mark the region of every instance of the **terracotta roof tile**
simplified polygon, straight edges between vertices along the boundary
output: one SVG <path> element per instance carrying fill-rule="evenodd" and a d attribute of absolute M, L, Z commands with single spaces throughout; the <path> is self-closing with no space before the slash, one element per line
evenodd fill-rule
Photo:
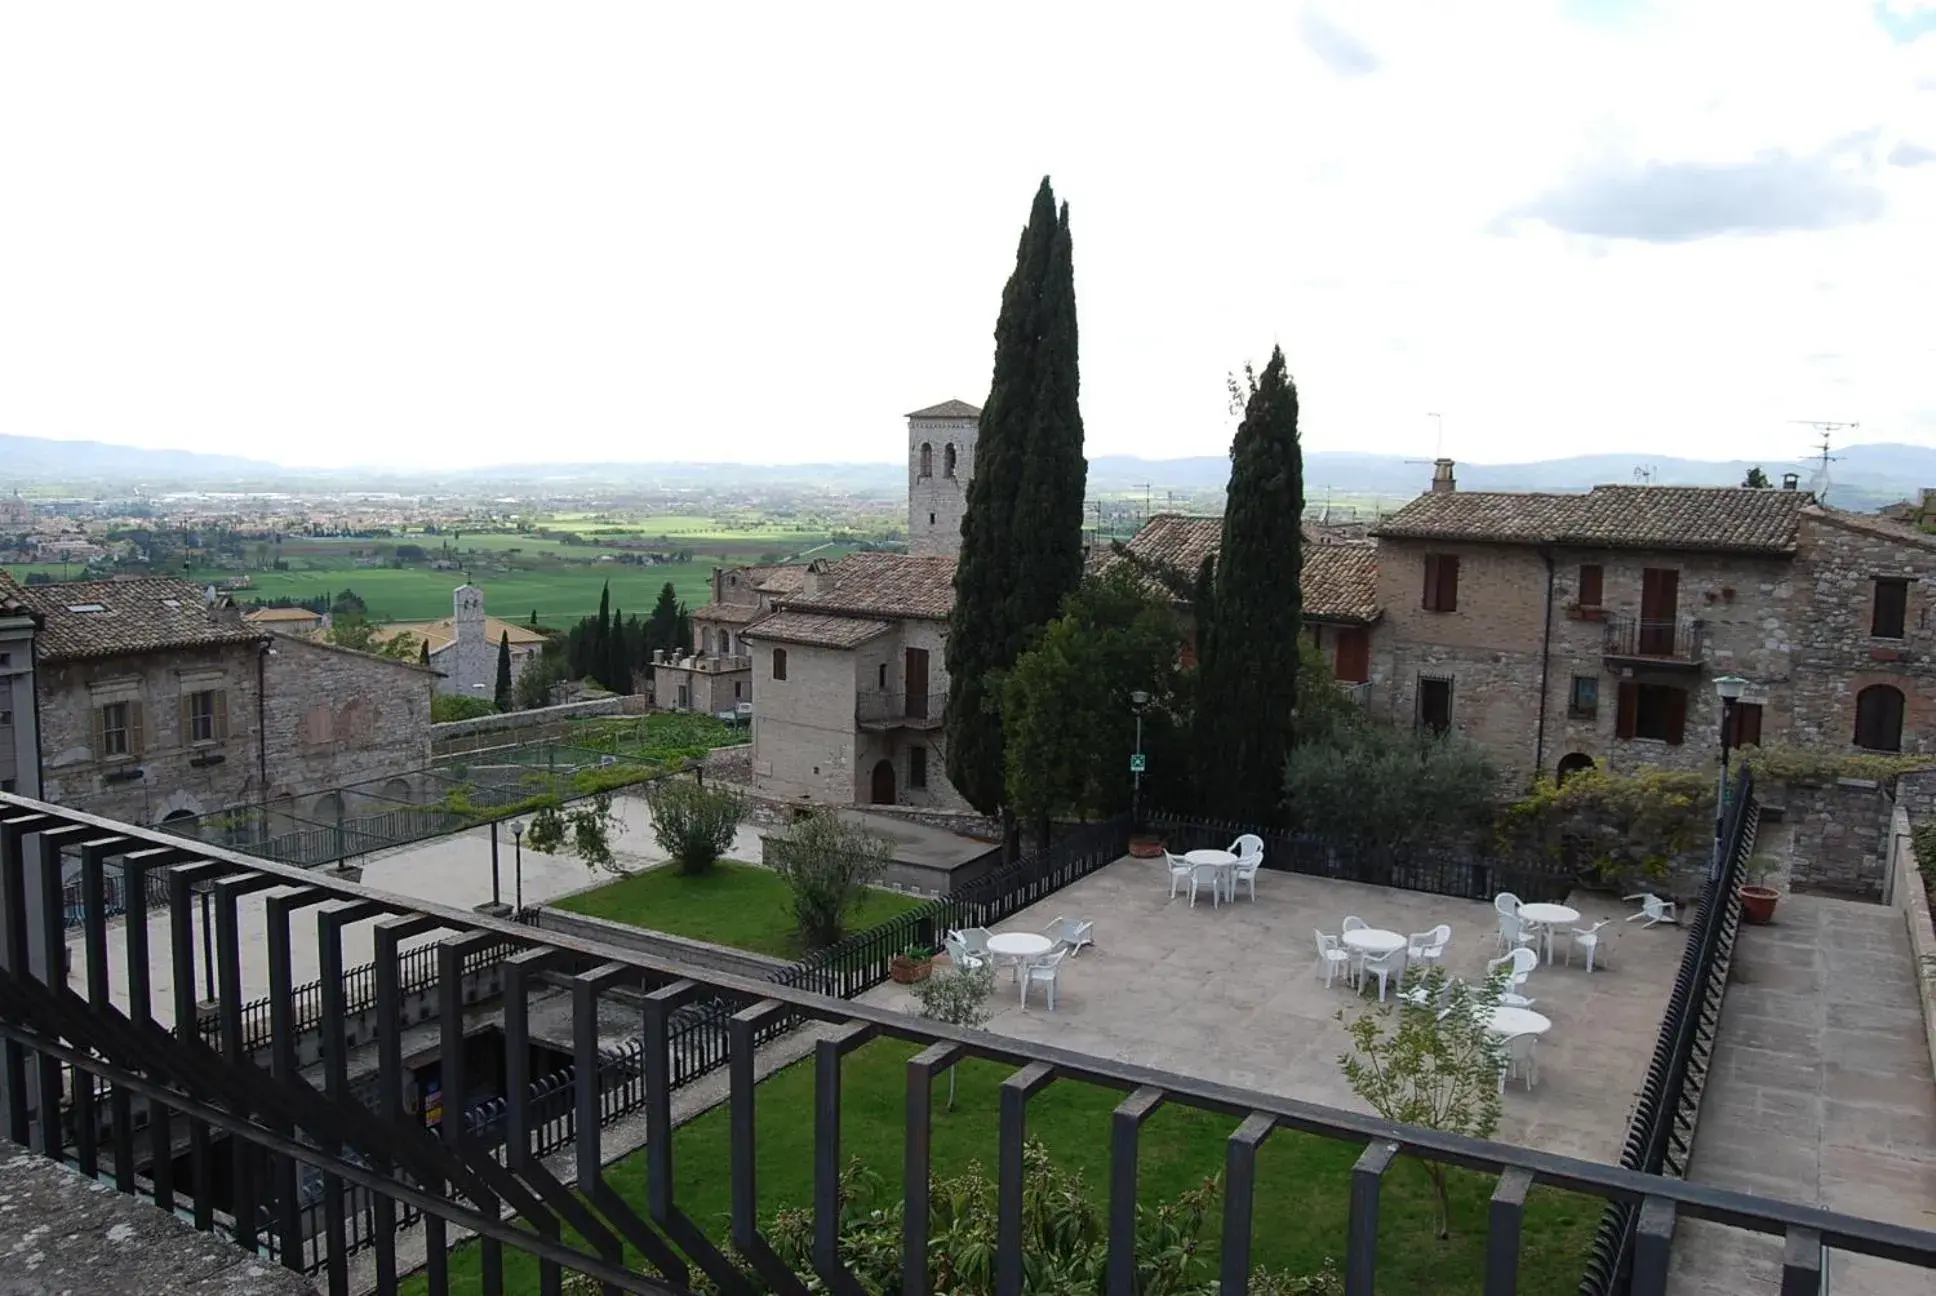
<path fill-rule="evenodd" d="M 768 613 L 756 604 L 709 603 L 690 613 L 694 620 L 733 625 L 744 625 L 756 620 Z"/>
<path fill-rule="evenodd" d="M 24 590 L 12 580 L 11 576 L 4 570 L 0 570 L 0 614 L 21 615 L 33 615 L 33 608 L 25 601 Z"/>
<path fill-rule="evenodd" d="M 65 582 L 22 589 L 22 601 L 39 613 L 44 623 L 36 639 L 36 657 L 47 662 L 113 657 L 175 648 L 260 642 L 269 638 L 264 630 L 236 621 L 226 620 L 210 609 L 199 586 L 172 578 L 144 578 L 135 580 Z"/>
<path fill-rule="evenodd" d="M 906 418 L 957 419 L 978 419 L 982 411 L 980 407 L 955 399 L 947 401 L 909 413 Z"/>
<path fill-rule="evenodd" d="M 889 631 L 892 627 L 887 622 L 857 617 L 782 610 L 745 632 L 749 637 L 781 642 L 842 649 L 855 647 Z"/>
<path fill-rule="evenodd" d="M 1304 616 L 1317 619 L 1362 622 L 1376 621 L 1382 613 L 1376 599 L 1377 558 L 1375 546 L 1365 543 L 1326 542 L 1309 526 L 1305 527 L 1301 578 Z M 1171 566 L 1193 580 L 1205 558 L 1219 552 L 1223 519 L 1158 513 L 1123 547 L 1137 557 Z M 1107 571 L 1121 560 L 1108 552 L 1094 565 L 1097 572 Z M 1158 582 L 1151 581 L 1152 591 L 1164 588 Z"/>
<path fill-rule="evenodd" d="M 797 593 L 802 587 L 806 573 L 806 564 L 785 564 L 746 568 L 742 573 L 751 587 L 759 592 L 777 594 Z"/>
<path fill-rule="evenodd" d="M 322 615 L 310 609 L 302 607 L 268 607 L 248 610 L 244 615 L 244 619 L 253 623 L 265 623 L 311 621 L 319 621 Z"/>
<path fill-rule="evenodd" d="M 826 567 L 824 575 L 830 588 L 816 594 L 805 591 L 784 599 L 785 609 L 873 617 L 946 620 L 953 607 L 956 560 L 951 557 L 857 551 Z"/>
<path fill-rule="evenodd" d="M 1424 494 L 1382 521 L 1371 533 L 1381 538 L 1464 540 L 1499 543 L 1555 543 L 1569 546 L 1785 554 L 1795 552 L 1799 512 L 1814 500 L 1808 492 L 1735 488 L 1644 486 L 1598 486 L 1585 495 L 1522 493 L 1449 492 Z"/>

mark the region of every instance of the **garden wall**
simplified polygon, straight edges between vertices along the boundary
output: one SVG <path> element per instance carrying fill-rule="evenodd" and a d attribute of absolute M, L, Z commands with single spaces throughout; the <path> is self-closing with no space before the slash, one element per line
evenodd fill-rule
<path fill-rule="evenodd" d="M 1790 886 L 1796 891 L 1826 894 L 1873 902 L 1886 902 L 1890 891 L 1890 826 L 1895 803 L 1887 788 L 1877 780 L 1843 778 L 1830 783 L 1789 782 L 1785 791 L 1784 820 L 1794 826 Z"/>
<path fill-rule="evenodd" d="M 537 926 L 560 934 L 590 940 L 603 941 L 650 956 L 692 964 L 714 972 L 762 981 L 791 965 L 786 961 L 727 947 L 561 910 L 549 905 L 539 907 Z"/>
<path fill-rule="evenodd" d="M 593 717 L 644 713 L 646 701 L 641 695 L 611 697 L 589 701 L 482 716 L 471 719 L 433 724 L 429 726 L 433 744 L 445 740 L 513 729 L 538 728 L 552 722 Z"/>
<path fill-rule="evenodd" d="M 1903 914 L 1915 965 L 1926 1040 L 1932 1065 L 1936 1068 L 1936 927 L 1933 927 L 1928 893 L 1911 830 L 1911 819 L 1907 806 L 1897 805 L 1892 818 L 1890 835 L 1892 875 L 1895 907 Z M 1936 870 L 1936 861 L 1929 861 L 1931 868 Z"/>

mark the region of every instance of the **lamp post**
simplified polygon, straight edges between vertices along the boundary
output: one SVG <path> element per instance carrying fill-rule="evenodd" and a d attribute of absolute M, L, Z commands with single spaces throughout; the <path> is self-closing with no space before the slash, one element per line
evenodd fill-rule
<path fill-rule="evenodd" d="M 1735 708 L 1750 682 L 1732 674 L 1714 679 L 1714 688 L 1721 702 L 1720 751 L 1716 814 L 1711 865 L 1711 875 L 1718 878 L 1721 873 L 1730 745 L 1734 724 Z"/>
<path fill-rule="evenodd" d="M 522 821 L 513 821 L 511 827 L 514 838 L 515 905 L 518 910 L 522 910 L 522 870 L 521 839 L 526 827 Z"/>
<path fill-rule="evenodd" d="M 1132 813 L 1132 830 L 1139 830 L 1142 825 L 1140 806 L 1140 787 L 1144 770 L 1143 739 L 1143 715 L 1151 700 L 1151 695 L 1145 690 L 1134 690 L 1129 695 L 1129 700 L 1136 718 L 1135 749 L 1131 765 L 1133 778 Z"/>
<path fill-rule="evenodd" d="M 491 871 L 492 877 L 492 894 L 491 903 L 494 908 L 501 905 L 498 822 L 493 820 L 490 825 Z"/>

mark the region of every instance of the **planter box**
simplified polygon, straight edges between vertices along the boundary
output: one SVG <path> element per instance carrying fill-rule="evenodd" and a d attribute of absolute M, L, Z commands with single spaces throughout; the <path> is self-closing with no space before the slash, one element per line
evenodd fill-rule
<path fill-rule="evenodd" d="M 907 985 L 927 980 L 932 972 L 932 958 L 917 961 L 904 955 L 896 955 L 890 961 L 890 977 L 895 983 Z"/>
<path fill-rule="evenodd" d="M 1149 859 L 1161 858 L 1165 852 L 1165 844 L 1162 839 L 1153 837 L 1140 838 L 1132 837 L 1128 843 L 1128 853 L 1132 858 Z"/>

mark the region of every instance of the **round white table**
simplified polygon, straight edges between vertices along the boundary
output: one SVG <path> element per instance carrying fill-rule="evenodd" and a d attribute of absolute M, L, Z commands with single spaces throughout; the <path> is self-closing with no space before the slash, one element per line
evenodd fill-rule
<path fill-rule="evenodd" d="M 1020 962 L 1025 963 L 1050 952 L 1054 943 L 1051 939 L 1038 933 L 1012 932 L 993 935 L 988 940 L 987 947 L 991 953 L 1016 959 Z"/>
<path fill-rule="evenodd" d="M 1342 933 L 1342 943 L 1354 951 L 1376 957 L 1392 953 L 1407 946 L 1407 937 L 1397 932 L 1374 928 L 1361 928 Z"/>
<path fill-rule="evenodd" d="M 1550 903 L 1529 903 L 1518 906 L 1517 915 L 1522 921 L 1538 925 L 1543 930 L 1546 940 L 1547 964 L 1552 962 L 1554 928 L 1579 923 L 1581 916 L 1580 912 L 1566 905 Z"/>
<path fill-rule="evenodd" d="M 1187 852 L 1181 858 L 1194 867 L 1212 867 L 1218 870 L 1218 886 L 1230 899 L 1235 900 L 1235 867 L 1239 860 L 1237 855 L 1226 850 L 1214 849 L 1201 849 Z"/>
<path fill-rule="evenodd" d="M 1486 1010 L 1485 1019 L 1488 1032 L 1503 1036 L 1523 1034 L 1542 1035 L 1550 1030 L 1552 1023 L 1544 1015 L 1526 1008 L 1503 1005 L 1498 1005 Z"/>

